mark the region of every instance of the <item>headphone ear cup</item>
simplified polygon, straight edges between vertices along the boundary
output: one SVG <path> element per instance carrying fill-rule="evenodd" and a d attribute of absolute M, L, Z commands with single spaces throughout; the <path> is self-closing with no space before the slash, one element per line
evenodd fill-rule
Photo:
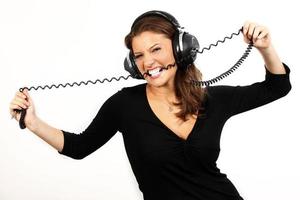
<path fill-rule="evenodd" d="M 179 69 L 182 69 L 183 68 L 182 63 L 182 53 L 181 46 L 183 45 L 180 45 L 180 38 L 178 37 L 181 37 L 180 34 L 183 34 L 178 31 L 176 31 L 173 38 L 172 43 L 173 54 L 177 65 Z"/>
<path fill-rule="evenodd" d="M 184 62 L 188 65 L 192 64 L 196 59 L 197 55 L 197 51 L 199 50 L 200 46 L 198 41 L 196 37 L 190 34 L 185 32 L 183 36 L 183 43 L 182 41 L 183 47 L 183 53 L 182 51 Z"/>
<path fill-rule="evenodd" d="M 172 46 L 173 44 L 173 51 L 176 62 L 179 68 L 184 69 L 185 69 L 195 61 L 197 56 L 197 50 L 199 50 L 199 43 L 196 37 L 186 32 L 183 32 L 177 31 L 174 36 Z"/>
<path fill-rule="evenodd" d="M 124 66 L 125 70 L 129 72 L 132 77 L 136 79 L 144 79 L 143 75 L 140 72 L 136 64 L 132 55 L 131 51 L 130 51 L 127 56 L 124 60 Z"/>

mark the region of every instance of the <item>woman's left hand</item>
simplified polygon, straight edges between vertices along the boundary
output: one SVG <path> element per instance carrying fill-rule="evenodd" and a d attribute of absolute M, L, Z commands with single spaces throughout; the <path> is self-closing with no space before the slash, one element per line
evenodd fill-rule
<path fill-rule="evenodd" d="M 246 43 L 250 43 L 250 41 L 252 41 L 254 46 L 259 50 L 263 50 L 268 48 L 271 44 L 271 40 L 269 30 L 264 26 L 258 25 L 257 23 L 246 21 L 243 26 L 243 32 L 244 40 Z"/>

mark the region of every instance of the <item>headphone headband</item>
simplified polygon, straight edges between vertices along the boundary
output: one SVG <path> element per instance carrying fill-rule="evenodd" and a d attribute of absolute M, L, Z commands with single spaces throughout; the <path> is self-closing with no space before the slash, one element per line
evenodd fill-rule
<path fill-rule="evenodd" d="M 131 27 L 131 31 L 132 30 L 136 23 L 142 19 L 142 18 L 152 16 L 156 16 L 161 17 L 167 20 L 168 21 L 177 29 L 181 28 L 180 24 L 179 23 L 176 19 L 175 17 L 168 13 L 164 11 L 154 10 L 150 11 L 149 11 L 145 13 L 144 13 L 135 19 Z"/>

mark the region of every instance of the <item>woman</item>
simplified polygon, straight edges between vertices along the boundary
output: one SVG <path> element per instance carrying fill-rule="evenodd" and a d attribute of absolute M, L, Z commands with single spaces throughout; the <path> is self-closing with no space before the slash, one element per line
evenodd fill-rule
<path fill-rule="evenodd" d="M 95 151 L 103 145 L 118 131 L 122 133 L 127 154 L 134 173 L 145 200 L 183 200 L 201 199 L 206 200 L 234 200 L 243 199 L 225 174 L 221 173 L 216 164 L 220 149 L 219 144 L 222 129 L 227 119 L 234 115 L 263 105 L 285 96 L 291 89 L 289 78 L 289 68 L 281 62 L 271 42 L 270 34 L 266 27 L 248 22 L 243 25 L 243 35 L 246 43 L 252 42 L 264 59 L 266 71 L 266 77 L 264 81 L 247 86 L 218 86 L 202 88 L 191 85 L 190 80 L 201 80 L 201 74 L 193 64 L 194 59 L 188 63 L 181 62 L 174 50 L 174 38 L 178 32 L 177 22 L 174 17 L 164 12 L 152 12 L 140 16 L 134 23 L 129 34 L 125 38 L 126 45 L 129 49 L 139 73 L 145 78 L 146 83 L 122 89 L 109 98 L 103 105 L 87 129 L 80 134 L 71 133 L 51 127 L 36 116 L 33 101 L 26 89 L 23 93 L 17 92 L 10 105 L 10 113 L 18 121 L 21 117 L 13 109 L 27 109 L 25 120 L 26 127 L 51 145 L 61 153 L 76 159 L 81 159 Z"/>

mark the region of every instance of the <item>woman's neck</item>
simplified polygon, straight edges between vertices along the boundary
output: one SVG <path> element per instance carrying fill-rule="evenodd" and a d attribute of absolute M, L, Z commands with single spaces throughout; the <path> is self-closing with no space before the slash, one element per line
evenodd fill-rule
<path fill-rule="evenodd" d="M 158 87 L 153 86 L 149 84 L 147 84 L 146 89 L 147 89 L 147 93 L 152 97 L 150 98 L 154 98 L 158 100 L 164 100 L 169 102 L 173 102 L 176 101 L 175 89 L 174 85 L 169 85 Z"/>

